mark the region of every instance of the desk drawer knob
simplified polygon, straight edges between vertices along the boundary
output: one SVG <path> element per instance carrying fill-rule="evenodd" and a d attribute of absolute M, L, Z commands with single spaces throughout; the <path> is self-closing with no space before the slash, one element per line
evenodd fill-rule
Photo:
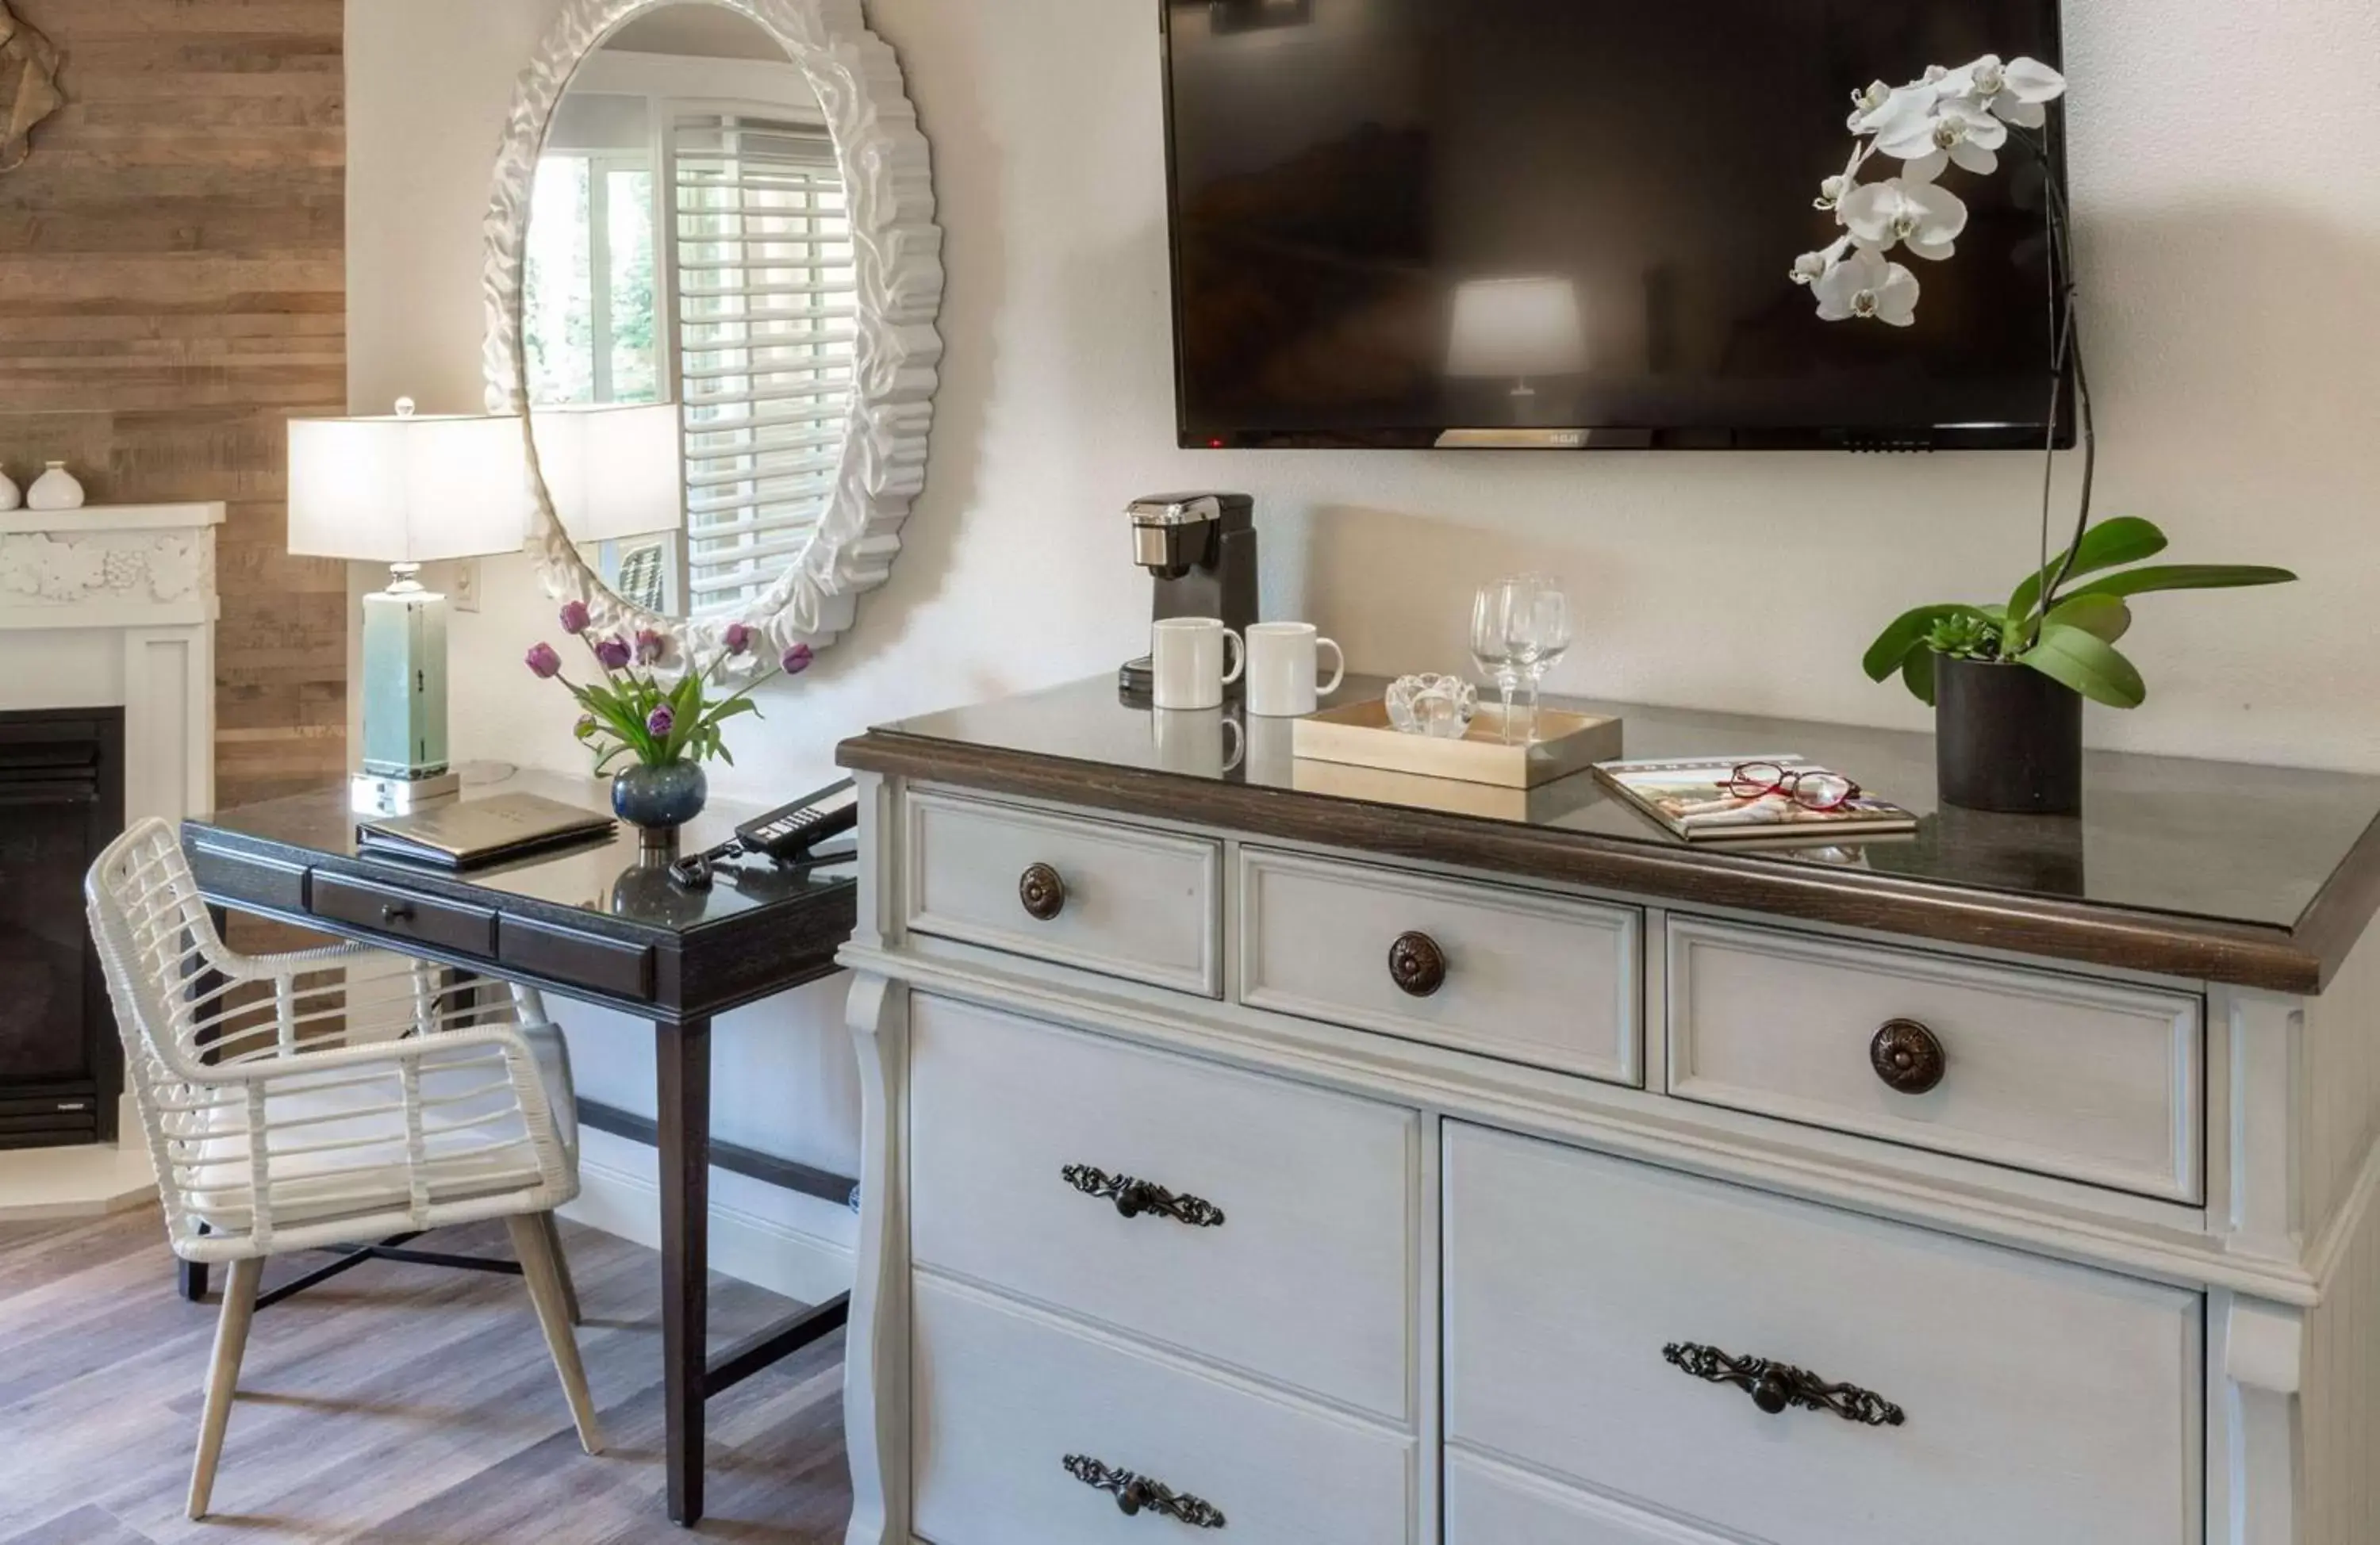
<path fill-rule="evenodd" d="M 1427 934 L 1410 931 L 1396 939 L 1389 951 L 1389 970 L 1394 984 L 1406 995 L 1419 999 L 1432 996 L 1443 987 L 1447 975 L 1447 960 L 1439 945 Z"/>
<path fill-rule="evenodd" d="M 1760 1358 L 1739 1358 L 1713 1346 L 1692 1344 L 1671 1344 L 1663 1348 L 1664 1360 L 1693 1377 L 1715 1383 L 1732 1384 L 1744 1390 L 1762 1412 L 1779 1416 L 1794 1407 L 1830 1412 L 1858 1425 L 1900 1427 L 1907 1421 L 1904 1410 L 1876 1394 L 1851 1384 L 1829 1383 L 1803 1369 Z"/>
<path fill-rule="evenodd" d="M 381 920 L 383 925 L 390 926 L 412 921 L 416 915 L 414 908 L 407 903 L 391 902 L 382 905 L 381 909 Z"/>
<path fill-rule="evenodd" d="M 1063 911 L 1067 899 L 1067 891 L 1063 879 L 1054 868 L 1045 863 L 1036 863 L 1025 871 L 1019 882 L 1019 899 L 1029 916 L 1045 923 L 1055 920 Z"/>
<path fill-rule="evenodd" d="M 1129 1517 L 1147 1512 L 1202 1529 L 1222 1529 L 1227 1526 L 1224 1515 L 1211 1504 L 1196 1497 L 1178 1492 L 1148 1478 L 1109 1467 L 1086 1455 L 1069 1454 L 1062 1461 L 1065 1471 L 1087 1486 L 1113 1494 L 1120 1511 Z"/>
<path fill-rule="evenodd" d="M 1124 1175 L 1111 1175 L 1092 1165 L 1068 1165 L 1062 1169 L 1062 1179 L 1087 1196 L 1112 1201 L 1120 1215 L 1130 1220 L 1148 1213 L 1168 1217 L 1193 1227 L 1220 1227 L 1226 1220 L 1222 1210 L 1206 1200 L 1186 1194 L 1178 1195 L 1160 1186 Z"/>
<path fill-rule="evenodd" d="M 1916 1097 L 1931 1092 L 1942 1082 L 1947 1071 L 1947 1054 L 1939 1038 L 1926 1026 L 1912 1020 L 1898 1019 L 1887 1022 L 1877 1032 L 1871 1044 L 1871 1063 L 1880 1080 L 1897 1092 Z"/>

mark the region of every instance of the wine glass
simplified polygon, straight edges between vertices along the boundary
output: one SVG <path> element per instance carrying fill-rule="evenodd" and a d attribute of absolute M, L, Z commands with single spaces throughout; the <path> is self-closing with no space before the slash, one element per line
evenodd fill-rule
<path fill-rule="evenodd" d="M 1499 688 L 1501 699 L 1500 731 L 1505 743 L 1511 743 L 1513 698 L 1524 674 L 1521 642 L 1516 636 L 1515 603 L 1520 597 L 1514 580 L 1507 579 L 1482 585 L 1475 593 L 1471 631 L 1471 649 L 1477 670 Z"/>
<path fill-rule="evenodd" d="M 1571 609 L 1560 579 L 1533 573 L 1506 582 L 1512 598 L 1509 634 L 1514 643 L 1516 663 L 1528 690 L 1528 740 L 1535 743 L 1541 682 L 1569 651 L 1574 638 Z"/>

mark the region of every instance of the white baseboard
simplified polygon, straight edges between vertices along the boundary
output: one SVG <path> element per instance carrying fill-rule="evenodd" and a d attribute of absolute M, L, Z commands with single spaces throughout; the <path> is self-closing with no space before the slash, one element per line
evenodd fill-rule
<path fill-rule="evenodd" d="M 713 1197 L 710 1219 L 710 1261 L 711 1269 L 802 1303 L 816 1303 L 850 1290 L 856 1270 L 852 1245 L 805 1228 L 784 1218 L 764 1216 Z M 656 1249 L 659 1244 L 659 1188 L 653 1150 L 599 1133 L 585 1132 L 580 1165 L 581 1194 L 561 1215 L 575 1222 Z M 835 1213 L 832 1204 L 774 1192 L 793 1206 Z M 714 1193 L 729 1178 L 713 1172 Z"/>

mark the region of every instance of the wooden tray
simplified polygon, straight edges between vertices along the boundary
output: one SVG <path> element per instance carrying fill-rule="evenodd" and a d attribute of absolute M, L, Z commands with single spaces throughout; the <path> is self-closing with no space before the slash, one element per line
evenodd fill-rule
<path fill-rule="evenodd" d="M 1618 759 L 1622 754 L 1622 720 L 1546 707 L 1538 712 L 1535 744 L 1504 743 L 1500 705 L 1483 705 L 1465 739 L 1443 740 L 1399 732 L 1389 720 L 1385 702 L 1375 700 L 1327 710 L 1294 722 L 1293 753 L 1301 759 L 1378 768 L 1395 772 L 1521 790 L 1532 789 L 1587 769 L 1595 763 Z"/>

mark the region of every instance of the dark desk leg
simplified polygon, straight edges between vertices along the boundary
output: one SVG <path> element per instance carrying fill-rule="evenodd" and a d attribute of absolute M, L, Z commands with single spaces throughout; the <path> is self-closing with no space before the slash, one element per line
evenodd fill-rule
<path fill-rule="evenodd" d="M 710 1020 L 698 1018 L 679 1025 L 657 1025 L 658 1132 L 663 1299 L 665 1435 L 668 1516 L 678 1525 L 691 1527 L 702 1517 L 707 1347 L 708 1192 L 710 1100 Z"/>
<path fill-rule="evenodd" d="M 178 1291 L 185 1300 L 195 1303 L 204 1301 L 208 1292 L 210 1270 L 208 1264 L 183 1261 L 178 1263 Z M 224 978 L 210 971 L 201 971 L 192 974 L 188 988 L 192 999 L 211 1004 L 219 998 L 227 984 Z M 223 907 L 209 905 L 206 911 L 218 938 L 225 937 L 228 925 L 228 913 Z M 204 1061 L 214 1061 L 214 1053 L 211 1050 L 202 1054 Z"/>

